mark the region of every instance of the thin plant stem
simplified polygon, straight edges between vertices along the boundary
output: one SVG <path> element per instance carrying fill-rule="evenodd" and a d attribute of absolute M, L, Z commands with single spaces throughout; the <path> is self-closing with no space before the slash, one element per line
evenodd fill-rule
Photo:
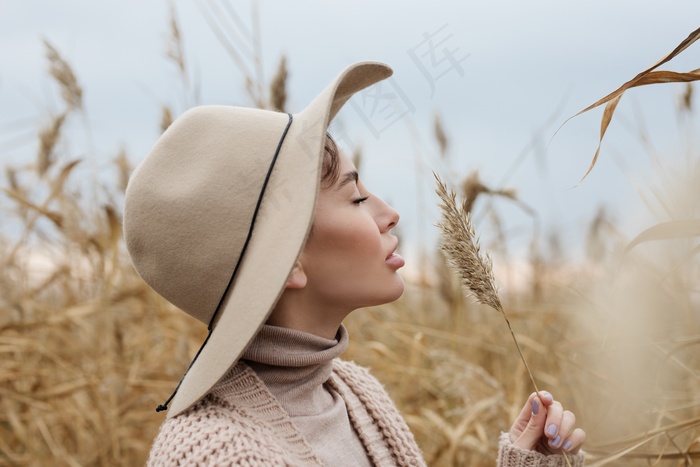
<path fill-rule="evenodd" d="M 478 302 L 488 306 L 501 313 L 505 320 L 518 353 L 531 381 L 536 393 L 539 394 L 539 390 L 529 366 L 526 361 L 521 348 L 499 298 L 493 273 L 492 261 L 488 252 L 482 255 L 477 237 L 467 209 L 463 203 L 457 203 L 455 192 L 448 192 L 446 184 L 434 173 L 437 185 L 436 191 L 441 200 L 442 218 L 438 225 L 442 231 L 442 241 L 440 247 L 445 254 L 448 263 L 457 273 L 466 292 L 474 297 Z M 567 466 L 572 467 L 567 454 L 562 450 Z"/>

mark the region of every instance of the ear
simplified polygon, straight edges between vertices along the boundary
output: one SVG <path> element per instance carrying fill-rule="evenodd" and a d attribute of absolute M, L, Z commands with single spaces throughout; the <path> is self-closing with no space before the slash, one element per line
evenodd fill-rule
<path fill-rule="evenodd" d="M 307 277 L 300 262 L 297 260 L 288 278 L 286 283 L 285 288 L 290 289 L 301 289 L 305 287 L 307 282 Z"/>

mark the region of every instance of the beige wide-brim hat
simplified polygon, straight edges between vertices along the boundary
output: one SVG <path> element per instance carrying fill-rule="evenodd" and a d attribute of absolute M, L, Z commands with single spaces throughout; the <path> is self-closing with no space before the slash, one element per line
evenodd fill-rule
<path fill-rule="evenodd" d="M 301 112 L 293 115 L 265 110 L 227 106 L 200 106 L 187 111 L 172 123 L 132 175 L 127 188 L 124 213 L 124 233 L 128 250 L 137 272 L 156 291 L 173 304 L 209 326 L 210 333 L 179 385 L 170 403 L 168 418 L 178 415 L 201 399 L 233 366 L 269 315 L 283 291 L 288 277 L 301 251 L 312 223 L 323 158 L 325 133 L 331 120 L 353 94 L 391 75 L 392 71 L 387 65 L 377 62 L 358 62 L 346 68 Z"/>

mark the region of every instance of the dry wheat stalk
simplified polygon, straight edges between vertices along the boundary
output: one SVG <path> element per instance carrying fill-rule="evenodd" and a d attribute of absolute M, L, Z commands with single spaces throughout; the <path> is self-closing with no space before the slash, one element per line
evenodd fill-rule
<path fill-rule="evenodd" d="M 161 114 L 160 127 L 162 132 L 166 131 L 172 123 L 174 119 L 173 118 L 172 112 L 169 106 L 163 104 L 161 108 Z"/>
<path fill-rule="evenodd" d="M 166 45 L 166 55 L 176 66 L 179 72 L 185 81 L 187 80 L 183 42 L 179 26 L 177 20 L 174 5 L 170 4 L 170 18 L 169 22 L 170 32 L 170 36 Z"/>
<path fill-rule="evenodd" d="M 441 157 L 446 158 L 447 152 L 449 145 L 449 141 L 446 133 L 444 127 L 440 114 L 437 112 L 434 116 L 433 125 L 434 133 L 440 149 L 440 153 Z"/>
<path fill-rule="evenodd" d="M 273 110 L 284 112 L 285 110 L 287 99 L 286 85 L 288 77 L 288 72 L 286 60 L 286 56 L 282 54 L 277 71 L 270 85 L 270 104 Z"/>
<path fill-rule="evenodd" d="M 67 112 L 64 112 L 52 118 L 51 122 L 47 126 L 40 129 L 38 134 L 39 142 L 39 149 L 37 159 L 37 171 L 40 176 L 43 176 L 53 162 L 53 153 L 60 136 L 62 127 L 67 116 Z"/>
<path fill-rule="evenodd" d="M 492 261 L 488 253 L 481 255 L 478 239 L 465 206 L 457 203 L 455 193 L 447 190 L 446 184 L 434 173 L 437 185 L 436 191 L 442 202 L 440 206 L 443 214 L 442 220 L 438 225 L 442 231 L 441 250 L 445 253 L 448 263 L 458 275 L 463 285 L 478 302 L 487 305 L 500 312 L 505 320 L 520 357 L 533 385 L 535 392 L 539 393 L 538 387 L 523 354 L 506 313 L 502 306 L 498 295 L 492 268 Z M 565 451 L 562 451 L 567 465 L 572 466 Z"/>
<path fill-rule="evenodd" d="M 44 39 L 44 43 L 46 50 L 46 55 L 49 62 L 49 72 L 59 85 L 61 90 L 61 95 L 69 110 L 78 109 L 82 109 L 82 97 L 83 91 L 71 67 L 62 57 L 58 51 L 48 40 Z"/>
<path fill-rule="evenodd" d="M 489 306 L 502 314 L 506 322 L 521 359 L 537 393 L 539 390 L 499 298 L 492 269 L 492 261 L 488 253 L 481 254 L 479 243 L 468 213 L 463 205 L 457 203 L 455 193 L 447 190 L 446 184 L 442 182 L 438 175 L 434 174 L 437 185 L 436 191 L 441 200 L 442 219 L 438 224 L 442 232 L 442 240 L 439 248 L 445 253 L 448 263 L 458 275 L 464 287 L 478 302 Z"/>

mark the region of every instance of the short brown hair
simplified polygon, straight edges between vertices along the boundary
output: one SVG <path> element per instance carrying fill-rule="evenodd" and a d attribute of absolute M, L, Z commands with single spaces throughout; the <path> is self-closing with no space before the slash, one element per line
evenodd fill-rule
<path fill-rule="evenodd" d="M 324 155 L 321 179 L 321 186 L 324 188 L 328 188 L 334 185 L 339 177 L 340 160 L 338 147 L 331 135 L 327 131 L 324 146 Z"/>

